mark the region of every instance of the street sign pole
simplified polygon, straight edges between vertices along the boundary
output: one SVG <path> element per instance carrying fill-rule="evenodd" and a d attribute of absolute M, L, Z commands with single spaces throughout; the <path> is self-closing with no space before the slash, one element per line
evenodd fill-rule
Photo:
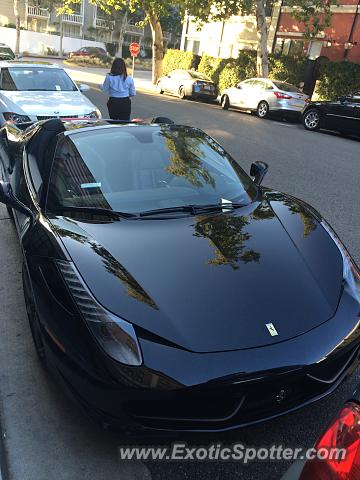
<path fill-rule="evenodd" d="M 129 50 L 132 57 L 132 75 L 134 78 L 135 64 L 135 57 L 137 57 L 140 51 L 140 46 L 138 43 L 134 42 L 129 45 Z"/>

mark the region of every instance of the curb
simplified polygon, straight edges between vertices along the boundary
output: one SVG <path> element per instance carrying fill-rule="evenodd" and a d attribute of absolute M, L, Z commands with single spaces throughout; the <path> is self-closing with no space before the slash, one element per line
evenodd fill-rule
<path fill-rule="evenodd" d="M 2 420 L 3 416 L 2 415 L 3 411 L 2 404 L 0 404 L 0 480 L 5 480 L 9 479 L 9 473 L 7 459 L 7 453 L 5 443 L 5 433 L 3 427 Z"/>

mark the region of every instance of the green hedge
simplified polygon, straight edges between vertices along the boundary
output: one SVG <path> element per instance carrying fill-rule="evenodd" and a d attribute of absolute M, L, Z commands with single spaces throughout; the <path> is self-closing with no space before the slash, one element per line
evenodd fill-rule
<path fill-rule="evenodd" d="M 219 87 L 220 91 L 231 86 L 244 79 L 257 76 L 256 67 L 256 52 L 252 50 L 244 50 L 240 52 L 238 58 L 219 59 L 205 54 L 200 58 L 192 53 L 172 49 L 167 51 L 164 60 L 164 74 L 174 69 L 179 68 L 187 69 L 196 68 L 200 72 L 209 76 Z M 332 99 L 360 90 L 360 64 L 353 63 L 348 61 L 336 62 L 322 60 L 320 67 L 318 93 L 321 99 Z M 269 77 L 297 85 L 304 80 L 305 69 L 307 61 L 306 57 L 287 56 L 276 54 L 269 54 Z"/>
<path fill-rule="evenodd" d="M 174 49 L 168 49 L 164 57 L 163 67 L 163 71 L 165 75 L 171 71 L 175 69 L 185 69 L 187 70 L 192 69 L 196 69 L 200 61 L 200 57 L 190 52 L 183 51 Z"/>
<path fill-rule="evenodd" d="M 228 59 L 224 59 L 212 57 L 206 54 L 203 54 L 200 60 L 198 67 L 198 71 L 210 77 L 215 83 L 219 83 L 219 76 L 222 71 L 226 65 L 230 60 Z"/>
<path fill-rule="evenodd" d="M 333 62 L 329 61 L 322 66 L 319 85 L 317 91 L 318 94 L 321 99 L 332 100 L 337 98 L 340 96 L 349 94 L 360 90 L 360 64 L 354 63 L 349 61 Z"/>
<path fill-rule="evenodd" d="M 199 64 L 198 70 L 208 75 L 215 82 L 219 85 L 220 91 L 234 85 L 238 82 L 249 78 L 257 76 L 256 65 L 256 52 L 251 50 L 244 50 L 239 53 L 238 59 L 220 59 L 203 55 Z M 282 56 L 273 54 L 269 56 L 269 74 L 270 78 L 286 81 L 295 85 L 299 84 L 303 79 L 303 75 L 305 68 L 306 59 L 301 57 Z"/>
<path fill-rule="evenodd" d="M 306 57 L 300 57 L 288 56 L 276 54 L 270 54 L 269 57 L 269 77 L 278 80 L 287 82 L 297 86 L 301 82 L 304 80 L 304 76 L 307 59 Z"/>
<path fill-rule="evenodd" d="M 222 59 L 211 57 L 205 54 L 201 58 L 198 68 L 199 71 L 208 75 L 213 81 L 219 85 L 220 91 L 234 85 L 238 82 L 250 77 L 256 76 L 256 52 L 249 50 L 241 51 L 237 59 L 227 58 L 229 59 Z"/>

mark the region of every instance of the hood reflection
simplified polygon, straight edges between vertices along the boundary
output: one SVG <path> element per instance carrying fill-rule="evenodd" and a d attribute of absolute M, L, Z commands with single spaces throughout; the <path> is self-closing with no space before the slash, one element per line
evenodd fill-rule
<path fill-rule="evenodd" d="M 260 261 L 261 254 L 247 245 L 252 236 L 246 229 L 252 220 L 264 220 L 274 218 L 274 214 L 271 208 L 267 204 L 263 203 L 254 210 L 250 216 L 240 216 L 229 214 L 224 214 L 213 216 L 199 216 L 195 226 L 195 231 L 194 236 L 208 238 L 210 242 L 215 248 L 215 257 L 207 262 L 211 265 L 228 265 L 235 269 L 239 269 L 239 262 L 247 263 Z"/>
<path fill-rule="evenodd" d="M 158 306 L 156 304 L 130 273 L 101 245 L 95 241 L 88 238 L 78 233 L 54 226 L 54 230 L 62 237 L 69 237 L 78 242 L 88 244 L 91 248 L 100 258 L 105 267 L 108 272 L 118 278 L 124 285 L 127 291 L 127 294 L 133 298 L 144 303 L 157 310 L 158 310 Z"/>
<path fill-rule="evenodd" d="M 295 215 L 297 220 L 302 223 L 303 229 L 303 235 L 306 239 L 310 234 L 316 230 L 318 223 L 311 213 L 306 207 L 302 205 L 300 200 L 290 198 L 280 193 L 272 193 L 270 200 L 275 201 L 281 202 L 282 205 L 286 206 L 289 212 L 293 215 Z"/>

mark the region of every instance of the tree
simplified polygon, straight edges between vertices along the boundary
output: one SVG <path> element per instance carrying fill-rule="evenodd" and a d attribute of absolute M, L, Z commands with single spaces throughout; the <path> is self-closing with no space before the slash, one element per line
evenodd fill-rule
<path fill-rule="evenodd" d="M 15 18 L 16 26 L 16 36 L 15 53 L 18 54 L 20 53 L 20 21 L 19 8 L 18 0 L 14 0 L 14 4 L 13 5 Z"/>
<path fill-rule="evenodd" d="M 211 0 L 186 0 L 186 8 L 188 13 L 200 22 L 213 21 L 223 21 L 234 15 L 245 14 L 255 14 L 256 20 L 258 41 L 257 48 L 257 75 L 263 77 L 267 77 L 269 71 L 267 45 L 268 35 L 266 21 L 266 6 L 267 0 Z"/>
<path fill-rule="evenodd" d="M 124 10 L 128 9 L 131 13 L 142 10 L 145 14 L 144 24 L 149 23 L 151 28 L 153 44 L 152 43 L 153 56 L 152 79 L 154 84 L 162 76 L 163 70 L 163 64 L 164 48 L 162 28 L 160 20 L 163 17 L 169 16 L 169 11 L 170 7 L 177 6 L 183 12 L 184 2 L 177 0 L 90 0 L 90 2 L 97 5 L 109 14 L 115 10 Z M 71 5 L 82 2 L 79 0 L 62 0 L 63 5 L 60 11 L 65 12 L 72 12 Z"/>
<path fill-rule="evenodd" d="M 304 24 L 304 34 L 305 38 L 314 38 L 326 28 L 330 26 L 332 17 L 331 7 L 338 4 L 337 0 L 288 0 L 288 6 L 292 7 L 292 17 Z"/>
<path fill-rule="evenodd" d="M 61 8 L 63 5 L 63 0 L 41 0 L 41 3 L 42 7 L 47 8 L 50 10 L 55 9 L 56 13 L 59 18 L 59 31 L 60 35 L 59 50 L 59 56 L 62 57 L 63 55 L 63 31 L 64 31 L 63 27 L 62 14 L 64 12 L 60 12 Z"/>
<path fill-rule="evenodd" d="M 269 70 L 267 45 L 268 35 L 266 20 L 266 7 L 271 5 L 271 0 L 185 0 L 186 6 L 188 13 L 201 22 L 205 22 L 210 20 L 221 21 L 225 20 L 233 15 L 246 14 L 255 14 L 256 18 L 258 42 L 257 47 L 257 75 L 267 77 Z M 331 6 L 337 4 L 337 0 L 287 0 L 287 5 L 293 8 L 292 16 L 296 19 L 304 23 L 304 34 L 305 38 L 312 38 L 318 35 L 323 29 L 331 24 Z"/>

